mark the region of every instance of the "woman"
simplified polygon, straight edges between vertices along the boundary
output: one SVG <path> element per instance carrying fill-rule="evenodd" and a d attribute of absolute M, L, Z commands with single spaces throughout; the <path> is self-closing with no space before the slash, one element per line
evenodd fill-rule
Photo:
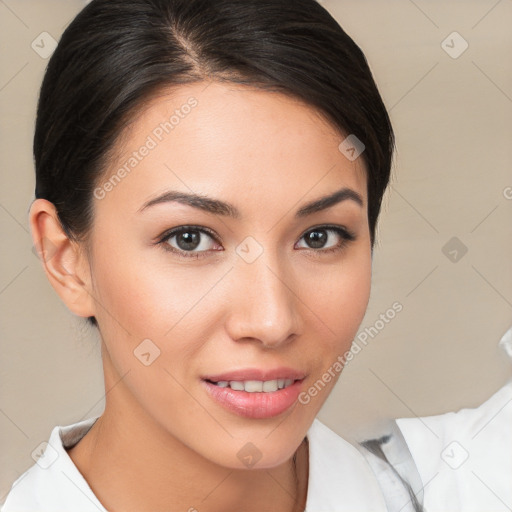
<path fill-rule="evenodd" d="M 296 511 L 387 510 L 390 489 L 396 496 L 408 491 L 389 476 L 389 488 L 382 488 L 362 454 L 315 419 L 336 382 L 367 307 L 370 292 L 372 252 L 382 197 L 389 179 L 394 141 L 389 118 L 362 51 L 323 8 L 312 0 L 93 0 L 68 27 L 49 63 L 41 89 L 35 134 L 36 194 L 30 213 L 32 234 L 49 281 L 70 310 L 96 325 L 101 335 L 106 395 L 105 411 L 100 417 L 54 429 L 42 458 L 15 482 L 2 510 L 120 510 L 124 511 L 191 510 Z"/>

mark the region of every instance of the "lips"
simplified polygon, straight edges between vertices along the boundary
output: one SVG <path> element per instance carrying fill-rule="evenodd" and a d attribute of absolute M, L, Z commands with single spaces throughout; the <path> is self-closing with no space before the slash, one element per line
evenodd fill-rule
<path fill-rule="evenodd" d="M 289 409 L 296 403 L 305 375 L 304 373 L 291 368 L 283 367 L 265 370 L 252 368 L 236 370 L 219 374 L 204 376 L 201 381 L 206 392 L 215 402 L 234 414 L 253 419 L 262 419 L 276 417 Z"/>

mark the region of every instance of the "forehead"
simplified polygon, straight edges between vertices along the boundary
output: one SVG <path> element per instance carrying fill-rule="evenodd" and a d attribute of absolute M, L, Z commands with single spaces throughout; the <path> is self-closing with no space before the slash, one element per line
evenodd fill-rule
<path fill-rule="evenodd" d="M 103 178 L 103 183 L 114 178 L 115 184 L 109 188 L 109 201 L 124 199 L 132 202 L 132 208 L 138 208 L 145 200 L 167 188 L 205 193 L 211 195 L 237 197 L 242 205 L 244 201 L 257 201 L 270 196 L 279 201 L 299 200 L 310 192 L 311 197 L 344 185 L 357 190 L 366 203 L 366 170 L 361 157 L 350 161 L 338 147 L 346 137 L 333 127 L 317 110 L 290 96 L 231 83 L 201 82 L 163 91 L 149 100 L 133 119 L 119 140 L 115 154 Z"/>

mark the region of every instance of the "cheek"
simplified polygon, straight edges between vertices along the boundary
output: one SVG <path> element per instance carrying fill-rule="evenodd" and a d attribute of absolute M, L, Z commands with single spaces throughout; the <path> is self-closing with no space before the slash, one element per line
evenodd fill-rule
<path fill-rule="evenodd" d="M 314 287 L 310 287 L 313 292 L 306 295 L 307 303 L 324 326 L 325 340 L 333 340 L 328 349 L 343 352 L 349 348 L 365 315 L 370 295 L 371 283 L 371 251 L 359 250 L 353 252 L 348 258 L 340 260 L 339 264 L 322 270 L 321 279 L 316 279 Z"/>
<path fill-rule="evenodd" d="M 321 279 L 316 279 L 316 287 L 310 287 L 313 292 L 307 295 L 306 303 L 313 313 L 309 339 L 316 343 L 308 343 L 302 346 L 305 360 L 310 361 L 315 370 L 312 374 L 299 398 L 300 403 L 316 414 L 324 404 L 341 375 L 346 355 L 350 348 L 366 312 L 371 288 L 371 250 L 358 251 L 330 269 L 321 273 Z"/>
<path fill-rule="evenodd" d="M 94 272 L 95 293 L 101 305 L 97 310 L 98 321 L 104 342 L 108 349 L 109 359 L 119 375 L 129 374 L 125 382 L 133 394 L 148 408 L 154 407 L 153 413 L 158 416 L 158 404 L 168 404 L 170 400 L 187 400 L 187 396 L 173 378 L 182 375 L 185 369 L 191 368 L 205 340 L 204 332 L 212 332 L 206 324 L 210 315 L 204 310 L 210 301 L 202 299 L 220 278 L 221 270 L 194 269 L 193 264 L 181 269 L 175 264 L 171 265 L 161 257 L 154 257 L 155 251 L 143 251 L 111 244 L 95 251 Z M 147 352 L 149 365 L 145 367 L 144 356 Z"/>
<path fill-rule="evenodd" d="M 116 263 L 110 265 L 106 256 L 99 251 L 95 259 L 94 276 L 95 292 L 105 311 L 98 311 L 99 316 L 103 318 L 105 325 L 116 321 L 117 325 L 136 337 L 150 337 L 155 334 L 153 327 L 158 317 L 164 317 L 172 307 L 173 294 L 171 289 L 167 288 L 168 283 L 161 281 L 166 276 L 157 276 L 150 266 L 129 257 L 126 251 L 119 253 L 110 250 L 108 259 Z M 171 292 L 164 295 L 163 290 L 167 290 Z M 171 316 L 169 323 L 173 320 Z"/>
<path fill-rule="evenodd" d="M 145 249 L 126 247 L 114 243 L 96 250 L 93 270 L 95 287 L 94 291 L 101 305 L 97 310 L 105 340 L 131 337 L 134 345 L 147 338 L 155 341 L 162 350 L 170 345 L 168 341 L 173 340 L 172 346 L 179 350 L 186 348 L 191 351 L 190 340 L 199 338 L 197 331 L 200 331 L 206 318 L 205 309 L 209 303 L 205 298 L 225 271 L 219 268 L 200 266 L 195 267 L 190 262 L 181 267 L 175 263 L 171 263 L 155 249 Z"/>

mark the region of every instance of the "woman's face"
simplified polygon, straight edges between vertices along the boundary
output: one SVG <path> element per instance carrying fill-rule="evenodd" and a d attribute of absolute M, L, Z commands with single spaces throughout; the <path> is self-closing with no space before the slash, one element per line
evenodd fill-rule
<path fill-rule="evenodd" d="M 215 82 L 188 85 L 153 99 L 124 134 L 118 152 L 95 191 L 89 262 L 96 317 L 104 343 L 104 368 L 107 389 L 117 389 L 107 395 L 106 411 L 117 411 L 119 422 L 143 422 L 215 463 L 237 469 L 248 465 L 246 455 L 260 459 L 257 467 L 273 467 L 291 458 L 339 377 L 338 357 L 348 350 L 364 315 L 369 298 L 371 275 L 371 251 L 367 209 L 366 178 L 362 158 L 350 160 L 337 148 L 344 138 L 307 106 L 282 94 Z M 343 189 L 341 200 L 308 209 L 304 206 Z M 174 194 L 198 195 L 207 200 L 172 200 Z M 221 381 L 245 381 L 232 388 Z M 316 393 L 307 391 L 317 383 Z"/>

